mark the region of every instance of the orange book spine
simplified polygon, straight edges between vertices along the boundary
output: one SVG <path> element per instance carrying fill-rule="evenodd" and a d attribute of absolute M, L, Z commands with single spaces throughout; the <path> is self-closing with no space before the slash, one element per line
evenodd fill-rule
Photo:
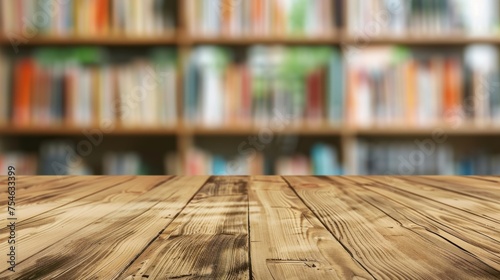
<path fill-rule="evenodd" d="M 261 34 L 262 30 L 262 25 L 263 9 L 264 5 L 262 1 L 260 0 L 255 0 L 253 1 L 252 2 L 252 14 L 251 21 L 253 25 L 252 27 L 253 33 L 258 35 Z"/>
<path fill-rule="evenodd" d="M 223 5 L 221 10 L 222 14 L 222 25 L 223 33 L 227 35 L 230 33 L 231 24 L 231 20 L 233 11 L 233 6 L 232 0 L 222 0 L 222 5 Z"/>
<path fill-rule="evenodd" d="M 106 34 L 108 31 L 108 25 L 109 17 L 108 19 L 109 11 L 109 0 L 99 0 L 97 1 L 96 10 L 96 11 L 97 33 L 101 35 Z"/>
<path fill-rule="evenodd" d="M 286 22 L 285 17 L 286 19 L 284 8 L 279 1 L 276 3 L 275 12 L 275 18 L 276 30 L 277 34 L 283 34 L 286 30 Z"/>
<path fill-rule="evenodd" d="M 406 118 L 408 123 L 413 124 L 416 122 L 416 114 L 417 110 L 416 109 L 418 105 L 416 102 L 415 90 L 417 85 L 416 82 L 416 66 L 417 66 L 415 61 L 412 60 L 408 62 L 407 67 L 405 73 L 405 80 L 406 88 L 405 92 L 407 96 L 406 101 L 406 110 L 407 114 Z"/>
<path fill-rule="evenodd" d="M 452 59 L 447 61 L 446 65 L 445 76 L 445 85 L 444 106 L 444 110 L 445 116 L 451 116 L 458 113 L 462 106 L 462 89 L 461 80 L 462 82 L 461 74 L 460 63 L 454 59 Z"/>
<path fill-rule="evenodd" d="M 451 61 L 447 60 L 445 63 L 444 73 L 444 77 L 443 104 L 443 111 L 445 116 L 446 116 L 451 113 L 451 110 L 453 110 L 453 103 L 454 103 L 452 79 L 453 75 L 452 70 L 452 66 Z"/>
<path fill-rule="evenodd" d="M 352 125 L 356 124 L 357 120 L 357 115 L 356 104 L 355 99 L 356 101 L 356 96 L 354 96 L 356 92 L 357 83 L 357 79 L 356 77 L 359 73 L 355 70 L 348 70 L 347 76 L 346 93 L 347 91 L 346 98 L 346 114 L 347 120 L 350 125 Z"/>
<path fill-rule="evenodd" d="M 28 125 L 30 122 L 31 102 L 31 98 L 33 85 L 33 81 L 35 74 L 35 67 L 34 63 L 31 59 L 27 59 L 22 61 L 16 66 L 15 73 L 14 103 L 13 123 L 16 125 Z"/>

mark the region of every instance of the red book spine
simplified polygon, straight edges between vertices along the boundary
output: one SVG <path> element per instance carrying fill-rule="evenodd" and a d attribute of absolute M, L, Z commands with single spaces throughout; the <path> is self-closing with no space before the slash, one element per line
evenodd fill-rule
<path fill-rule="evenodd" d="M 316 121 L 321 119 L 321 113 L 320 88 L 320 73 L 317 71 L 313 71 L 307 78 L 307 112 L 306 116 L 309 121 Z"/>

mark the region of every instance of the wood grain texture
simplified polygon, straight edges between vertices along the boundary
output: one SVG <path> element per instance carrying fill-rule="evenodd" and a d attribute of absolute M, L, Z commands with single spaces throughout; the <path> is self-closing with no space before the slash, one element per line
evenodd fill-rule
<path fill-rule="evenodd" d="M 18 201 L 22 199 L 27 199 L 35 197 L 38 195 L 47 193 L 54 189 L 61 188 L 65 189 L 70 185 L 81 182 L 82 181 L 81 177 L 75 176 L 70 176 L 58 178 L 57 176 L 41 176 L 37 177 L 25 176 L 16 177 L 16 196 Z M 7 188 L 0 188 L 0 203 L 6 203 L 7 199 Z M 0 181 L 1 186 L 7 186 L 7 177 L 3 177 Z M 99 179 L 103 177 L 97 176 L 89 176 L 88 179 L 89 180 Z"/>
<path fill-rule="evenodd" d="M 156 185 L 166 180 L 166 178 L 145 178 L 141 179 L 129 177 L 119 177 L 117 178 L 103 178 L 97 182 L 78 179 L 79 183 L 75 185 L 69 185 L 67 190 L 59 193 L 54 192 L 52 196 L 45 196 L 45 199 L 41 198 L 36 204 L 22 205 L 19 216 L 20 220 L 17 224 L 17 232 L 19 236 L 16 241 L 29 250 L 23 250 L 16 260 L 21 263 L 20 268 L 24 266 L 22 262 L 26 259 L 72 234 L 136 198 L 139 191 L 145 192 Z M 2 228 L 0 232 L 0 249 L 7 250 L 8 228 Z M 68 196 L 69 203 L 63 204 L 66 200 L 60 199 L 53 202 L 53 197 L 57 195 Z M 48 212 L 45 204 L 51 205 L 53 210 Z M 7 264 L 1 263 L 2 272 L 7 268 Z M 79 191 L 85 195 L 72 194 L 71 191 Z"/>
<path fill-rule="evenodd" d="M 88 196 L 125 181 L 127 177 L 114 178 L 96 177 L 83 180 L 77 177 L 54 181 L 47 183 L 48 188 L 37 185 L 31 189 L 23 189 L 16 191 L 16 204 L 20 207 L 16 207 L 16 213 L 19 219 L 25 221 L 31 218 L 49 211 L 82 199 Z M 0 235 L 7 231 L 3 227 L 0 231 Z M 7 195 L 5 195 L 2 203 L 6 204 Z M 4 211 L 3 215 L 7 215 Z"/>
<path fill-rule="evenodd" d="M 374 177 L 367 179 L 357 177 L 356 181 L 360 182 L 363 186 L 386 197 L 383 203 L 378 203 L 381 207 L 389 204 L 391 199 L 397 201 L 400 205 L 394 207 L 393 211 L 405 215 L 415 223 L 423 227 L 427 230 L 451 242 L 455 245 L 464 249 L 475 257 L 500 272 L 500 229 L 500 224 L 467 211 L 460 209 L 460 201 L 456 201 L 456 207 L 451 206 L 434 201 L 432 198 L 424 200 L 420 197 L 412 193 L 413 189 L 417 187 L 415 184 L 410 184 L 399 178 L 395 179 L 393 177 L 393 182 L 390 186 L 377 184 L 378 179 Z"/>
<path fill-rule="evenodd" d="M 251 236 L 250 241 L 252 268 L 252 274 L 255 279 L 372 279 L 374 278 L 356 262 L 335 238 L 321 223 L 299 198 L 281 177 L 257 176 L 252 178 L 249 187 L 250 219 Z"/>
<path fill-rule="evenodd" d="M 500 181 L 499 177 L 486 177 L 482 178 L 462 177 L 446 176 L 448 177 L 426 176 L 416 177 L 405 177 L 404 179 L 408 181 L 412 181 L 424 187 L 430 186 L 432 190 L 436 188 L 443 190 L 454 192 L 465 195 L 467 200 L 469 198 L 476 200 L 485 201 L 496 203 L 500 203 L 500 192 L 498 188 Z M 442 192 L 448 194 L 450 192 Z"/>
<path fill-rule="evenodd" d="M 500 177 L 370 176 L 310 177 L 280 176 L 189 177 L 150 176 L 86 177 L 20 177 L 17 182 L 17 265 L 15 274 L 7 270 L 7 262 L 0 262 L 0 279 L 306 279 L 500 279 Z M 3 226 L 0 230 L 0 252 L 7 252 L 7 229 Z M 5 205 L 7 201 L 5 189 L 1 189 L 0 201 Z M 0 177 L 0 183 L 6 183 L 6 177 Z"/>
<path fill-rule="evenodd" d="M 131 266 L 122 276 L 125 279 L 249 279 L 248 233 L 248 208 L 247 185 L 248 178 L 240 177 L 214 177 L 203 186 L 203 187 L 183 210 L 165 230 Z"/>
<path fill-rule="evenodd" d="M 94 279 L 115 279 L 171 221 L 174 217 L 191 198 L 206 180 L 207 176 L 193 177 L 176 178 L 166 181 L 166 177 L 160 178 L 160 182 L 148 182 L 154 186 L 149 191 L 142 193 L 141 189 L 146 187 L 147 183 L 134 182 L 135 188 L 128 191 L 137 197 L 130 201 L 125 192 L 125 203 L 121 198 L 121 192 L 115 192 L 116 197 L 107 197 L 108 204 L 104 203 L 100 208 L 90 212 L 81 211 L 84 220 L 85 216 L 100 215 L 98 211 L 119 203 L 118 208 L 106 215 L 101 217 L 47 248 L 21 262 L 16 273 L 17 279 L 88 279 L 89 275 Z M 7 272 L 3 272 L 0 277 L 7 276 Z M 142 180 L 156 180 L 149 177 Z"/>
<path fill-rule="evenodd" d="M 385 206 L 387 199 L 375 194 L 371 194 L 379 199 L 378 203 L 370 203 L 358 194 L 364 189 L 360 188 L 355 181 L 347 181 L 341 178 L 287 177 L 286 179 L 306 203 L 326 226 L 366 269 L 377 279 L 496 279 L 500 276 L 500 272 L 464 251 L 456 250 L 443 237 L 436 238 L 431 233 L 427 233 L 419 226 L 407 221 L 397 219 L 400 209 L 386 208 L 380 208 L 379 205 Z M 432 200 L 425 200 L 426 204 Z"/>

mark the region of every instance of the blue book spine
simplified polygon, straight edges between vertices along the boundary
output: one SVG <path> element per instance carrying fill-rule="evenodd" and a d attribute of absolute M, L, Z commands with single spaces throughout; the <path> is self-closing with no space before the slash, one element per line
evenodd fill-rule
<path fill-rule="evenodd" d="M 213 156 L 212 163 L 212 174 L 217 175 L 227 175 L 226 170 L 226 162 L 224 158 L 220 156 Z"/>
<path fill-rule="evenodd" d="M 328 118 L 330 122 L 340 122 L 343 120 L 344 108 L 344 99 L 343 95 L 344 89 L 344 75 L 340 56 L 338 52 L 334 51 L 331 56 L 329 61 L 328 90 Z"/>
<path fill-rule="evenodd" d="M 197 113 L 197 105 L 198 83 L 198 72 L 196 67 L 197 66 L 190 62 L 187 67 L 185 79 L 185 94 L 186 92 L 185 99 L 185 120 L 190 122 L 194 121 Z"/>

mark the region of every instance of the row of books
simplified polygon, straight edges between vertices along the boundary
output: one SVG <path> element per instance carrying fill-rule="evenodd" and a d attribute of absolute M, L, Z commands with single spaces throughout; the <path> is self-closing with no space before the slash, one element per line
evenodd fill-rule
<path fill-rule="evenodd" d="M 499 4 L 497 0 L 479 0 L 475 1 L 455 0 L 380 0 L 346 0 L 348 10 L 347 19 L 347 28 L 349 34 L 368 38 L 380 36 L 423 36 L 448 35 L 491 36 L 499 32 Z"/>
<path fill-rule="evenodd" d="M 5 0 L 0 2 L 0 21 L 2 30 L 6 35 L 22 42 L 38 35 L 57 36 L 89 36 L 122 35 L 145 36 L 164 35 L 174 30 L 174 18 L 175 12 L 170 1 L 166 0 L 131 0 L 127 1 L 117 0 L 71 0 L 57 1 L 35 0 L 21 0 L 11 1 Z"/>
<path fill-rule="evenodd" d="M 333 14 L 334 8 L 334 1 L 330 0 L 254 0 L 250 1 L 240 0 L 188 0 L 187 11 L 189 26 L 192 34 L 208 36 L 218 35 L 229 36 L 240 36 L 245 35 L 264 36 L 268 35 L 279 36 L 318 36 L 331 34 L 334 18 Z"/>
<path fill-rule="evenodd" d="M 365 175 L 500 175 L 500 154 L 482 152 L 478 150 L 460 153 L 460 150 L 455 150 L 448 144 L 440 144 L 429 139 L 423 139 L 412 142 L 410 141 L 378 141 L 374 142 L 358 141 L 354 151 L 356 162 L 356 174 Z"/>
<path fill-rule="evenodd" d="M 0 176 L 8 175 L 8 167 L 12 166 L 16 169 L 15 173 L 19 175 L 36 175 L 38 167 L 37 157 L 35 155 L 18 152 L 9 152 L 4 154 L 0 154 Z"/>
<path fill-rule="evenodd" d="M 397 123 L 415 125 L 431 125 L 444 121 L 462 122 L 473 121 L 480 123 L 500 123 L 500 96 L 498 64 L 498 52 L 494 46 L 473 45 L 467 47 L 463 58 L 460 52 L 449 51 L 445 54 L 437 52 L 429 52 L 425 50 L 412 50 L 400 47 L 372 47 L 361 50 L 349 58 L 347 74 L 347 94 L 346 101 L 348 120 L 353 123 L 361 126 L 382 125 Z"/>
<path fill-rule="evenodd" d="M 449 144 L 440 144 L 429 139 L 419 139 L 415 141 L 373 141 L 359 140 L 353 147 L 352 154 L 355 161 L 354 174 L 365 175 L 500 175 L 500 154 L 476 149 L 455 149 Z M 275 158 L 259 153 L 236 157 L 228 157 L 203 150 L 195 147 L 188 150 L 185 168 L 187 175 L 253 175 L 268 174 L 291 175 L 339 175 L 344 173 L 336 148 L 322 143 L 318 143 L 312 146 L 309 157 L 304 154 L 281 155 Z M 42 143 L 39 155 L 22 152 L 7 152 L 0 155 L 0 175 L 6 175 L 8 166 L 15 166 L 18 175 L 91 175 L 96 172 L 75 151 L 73 142 L 54 140 L 49 142 Z M 103 175 L 149 175 L 150 171 L 143 157 L 137 152 L 108 152 L 103 157 Z M 181 164 L 177 153 L 167 153 L 164 158 L 164 166 L 165 174 L 174 175 L 181 174 Z"/>
<path fill-rule="evenodd" d="M 310 123 L 320 123 L 326 120 L 330 122 L 340 122 L 343 114 L 343 72 L 341 60 L 339 53 L 336 49 L 325 47 L 271 47 L 257 46 L 250 48 L 243 63 L 234 62 L 229 52 L 223 48 L 208 46 L 202 46 L 194 50 L 186 67 L 185 82 L 185 120 L 189 123 L 201 124 L 207 126 L 216 126 L 234 123 L 265 123 L 274 119 L 279 115 L 295 121 L 304 120 Z"/>
<path fill-rule="evenodd" d="M 39 155 L 39 167 L 37 171 L 39 175 L 92 175 L 93 171 L 85 161 L 77 152 L 75 145 L 72 141 L 60 140 L 54 140 L 41 143 Z"/>
<path fill-rule="evenodd" d="M 291 175 L 338 175 L 343 173 L 336 148 L 326 144 L 320 143 L 316 143 L 311 149 L 309 158 L 303 154 L 296 154 L 284 156 L 279 156 L 276 158 L 256 152 L 245 156 L 228 157 L 223 155 L 212 153 L 196 147 L 191 148 L 188 152 L 187 156 L 186 169 L 187 175 L 201 175 L 205 174 L 222 175 L 257 175 L 268 174 Z"/>
<path fill-rule="evenodd" d="M 275 169 L 276 174 L 285 175 L 339 175 L 343 174 L 343 170 L 339 160 L 339 156 L 335 147 L 322 143 L 314 144 L 311 149 L 309 158 L 304 155 L 299 154 L 277 158 Z"/>
<path fill-rule="evenodd" d="M 3 151 L 0 155 L 0 175 L 7 175 L 7 166 L 15 166 L 17 175 L 91 175 L 92 172 L 88 165 L 79 157 L 75 151 L 74 144 L 69 141 L 57 140 L 45 142 L 40 145 L 39 154 L 35 153 L 16 151 Z"/>
<path fill-rule="evenodd" d="M 51 140 L 41 143 L 38 154 L 32 153 L 8 151 L 0 154 L 0 175 L 6 175 L 8 166 L 14 166 L 16 169 L 16 174 L 23 175 L 91 175 L 96 174 L 96 170 L 91 167 L 87 161 L 88 158 L 80 155 L 74 142 L 65 140 Z M 151 171 L 148 165 L 138 152 L 125 151 L 123 152 L 106 152 L 102 158 L 102 175 L 149 175 Z M 180 165 L 176 157 L 173 158 L 177 161 L 171 162 L 164 161 L 166 165 L 164 169 L 169 175 L 181 174 L 179 169 Z M 172 154 L 168 154 L 165 158 L 172 158 Z"/>
<path fill-rule="evenodd" d="M 139 154 L 135 152 L 109 153 L 109 152 L 104 155 L 103 160 L 103 171 L 105 175 L 147 175 L 147 169 Z"/>
<path fill-rule="evenodd" d="M 498 47 L 489 45 L 477 45 L 468 47 L 465 52 L 465 85 L 466 87 L 463 110 L 463 115 L 474 120 L 479 125 L 489 123 L 500 124 L 500 72 Z"/>
<path fill-rule="evenodd" d="M 363 126 L 396 124 L 413 125 L 431 125 L 450 120 L 473 121 L 479 124 L 500 124 L 500 88 L 499 55 L 496 47 L 488 45 L 471 45 L 462 50 L 442 52 L 389 46 L 367 47 L 342 57 L 337 49 L 326 47 L 274 47 L 255 46 L 248 49 L 242 61 L 236 59 L 228 49 L 204 45 L 193 50 L 185 68 L 183 98 L 185 123 L 209 126 L 220 126 L 246 123 L 264 124 L 276 120 L 290 124 L 314 125 L 323 123 L 338 124 L 345 120 L 351 124 Z M 37 125 L 56 125 L 91 126 L 110 125 L 163 127 L 177 125 L 177 75 L 175 54 L 167 49 L 153 50 L 149 56 L 132 58 L 127 54 L 125 61 L 116 61 L 103 49 L 88 47 L 66 49 L 52 48 L 36 49 L 32 55 L 11 61 L 0 55 L 0 125 L 11 124 L 20 126 Z"/>
<path fill-rule="evenodd" d="M 266 167 L 265 165 L 264 156 L 260 153 L 256 153 L 249 157 L 238 157 L 230 159 L 221 155 L 211 153 L 202 149 L 196 147 L 192 147 L 187 152 L 187 156 L 185 165 L 186 175 L 207 175 L 211 174 L 216 175 L 260 175 L 265 174 Z"/>
<path fill-rule="evenodd" d="M 132 151 L 126 152 L 109 152 L 104 155 L 103 160 L 103 175 L 151 175 L 150 165 L 145 160 L 138 152 Z M 182 174 L 182 166 L 178 154 L 175 152 L 170 152 L 165 154 L 163 160 L 163 173 L 169 175 L 178 175 Z"/>
<path fill-rule="evenodd" d="M 64 124 L 78 126 L 94 126 L 116 124 L 127 126 L 170 126 L 177 122 L 176 111 L 176 69 L 172 54 L 164 50 L 156 50 L 147 58 L 139 58 L 117 64 L 107 62 L 103 50 L 91 48 L 59 49 L 39 49 L 32 57 L 16 60 L 11 68 L 4 77 L 6 84 L 11 84 L 11 91 L 3 89 L 0 93 L 0 103 L 5 104 L 0 109 L 0 123 L 10 119 L 12 124 L 21 126 L 30 125 L 49 125 Z"/>

